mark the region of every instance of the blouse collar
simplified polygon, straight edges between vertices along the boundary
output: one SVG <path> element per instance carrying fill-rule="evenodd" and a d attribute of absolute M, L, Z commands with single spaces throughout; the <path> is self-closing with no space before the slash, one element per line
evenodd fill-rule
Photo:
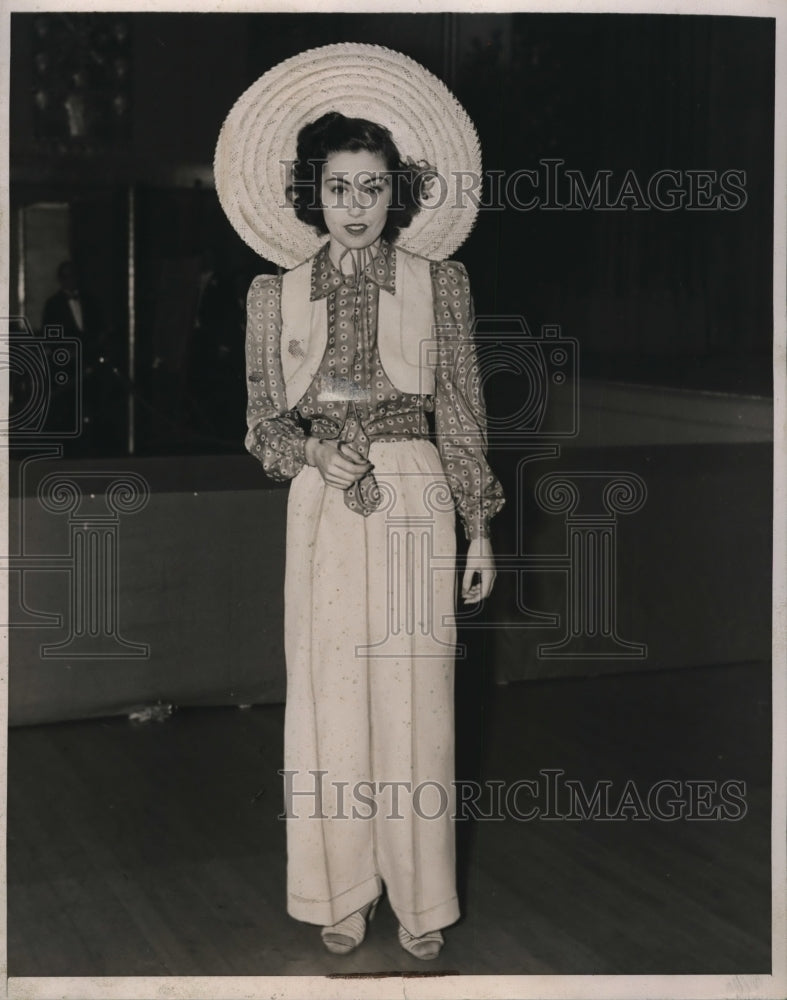
<path fill-rule="evenodd" d="M 329 242 L 325 242 L 313 259 L 311 273 L 311 290 L 310 299 L 314 301 L 325 297 L 341 286 L 354 284 L 354 276 L 343 274 L 333 263 L 329 254 Z M 393 245 L 383 239 L 380 243 L 378 252 L 374 258 L 364 269 L 363 273 L 367 279 L 373 281 L 382 289 L 395 294 L 395 284 L 396 256 Z"/>

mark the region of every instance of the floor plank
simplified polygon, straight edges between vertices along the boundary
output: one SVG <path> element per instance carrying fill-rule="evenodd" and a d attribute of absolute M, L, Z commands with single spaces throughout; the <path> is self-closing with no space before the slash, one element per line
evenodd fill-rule
<path fill-rule="evenodd" d="M 8 940 L 10 976 L 167 975 L 306 975 L 431 971 L 469 974 L 750 973 L 770 970 L 770 674 L 767 664 L 527 682 L 498 687 L 487 677 L 458 670 L 458 777 L 514 782 L 553 767 L 589 787 L 608 779 L 619 792 L 630 779 L 641 790 L 662 779 L 744 780 L 746 814 L 736 821 L 531 820 L 458 822 L 462 919 L 446 933 L 447 944 L 438 961 L 427 965 L 407 956 L 396 943 L 396 921 L 387 905 L 381 906 L 362 949 L 344 958 L 323 952 L 318 928 L 294 921 L 285 914 L 285 839 L 280 778 L 283 713 L 281 706 L 182 710 L 165 722 L 138 725 L 121 718 L 13 729 L 9 740 Z"/>

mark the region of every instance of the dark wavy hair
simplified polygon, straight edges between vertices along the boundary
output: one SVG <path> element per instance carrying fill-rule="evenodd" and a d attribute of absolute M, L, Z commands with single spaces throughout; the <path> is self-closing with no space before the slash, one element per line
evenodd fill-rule
<path fill-rule="evenodd" d="M 401 231 L 407 227 L 420 209 L 424 190 L 434 173 L 433 169 L 426 164 L 403 159 L 388 129 L 374 122 L 360 118 L 349 118 L 337 112 L 329 112 L 300 129 L 297 139 L 297 159 L 293 166 L 293 182 L 288 193 L 298 219 L 316 229 L 321 236 L 328 232 L 324 219 L 321 199 L 322 167 L 332 153 L 365 151 L 381 156 L 390 172 L 392 189 L 391 203 L 382 237 L 393 243 Z"/>

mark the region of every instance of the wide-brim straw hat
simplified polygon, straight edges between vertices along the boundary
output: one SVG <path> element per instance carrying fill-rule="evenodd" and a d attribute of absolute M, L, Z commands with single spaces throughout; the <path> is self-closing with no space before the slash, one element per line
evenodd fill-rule
<path fill-rule="evenodd" d="M 481 153 L 476 130 L 467 113 L 444 83 L 414 60 L 397 51 L 371 44 L 341 43 L 307 50 L 274 66 L 246 90 L 231 109 L 220 131 L 214 162 L 216 190 L 226 216 L 243 240 L 265 259 L 289 269 L 314 254 L 326 238 L 298 219 L 286 196 L 299 128 L 330 111 L 375 122 L 389 129 L 402 157 L 431 165 L 437 175 L 422 209 L 398 236 L 397 245 L 430 259 L 441 260 L 450 256 L 466 239 L 476 219 L 481 179 Z"/>

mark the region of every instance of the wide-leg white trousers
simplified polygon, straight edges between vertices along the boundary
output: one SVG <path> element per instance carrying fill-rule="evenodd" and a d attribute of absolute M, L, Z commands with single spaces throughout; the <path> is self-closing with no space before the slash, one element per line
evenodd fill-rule
<path fill-rule="evenodd" d="M 343 492 L 325 485 L 317 468 L 306 467 L 293 479 L 288 504 L 285 616 L 287 695 L 285 722 L 285 803 L 287 810 L 287 910 L 295 919 L 330 926 L 378 896 L 384 883 L 395 914 L 407 930 L 416 936 L 453 923 L 459 916 L 455 882 L 454 795 L 455 516 L 453 504 L 436 448 L 424 439 L 391 442 L 372 442 L 369 453 L 383 498 L 382 507 L 366 518 L 346 508 Z"/>

